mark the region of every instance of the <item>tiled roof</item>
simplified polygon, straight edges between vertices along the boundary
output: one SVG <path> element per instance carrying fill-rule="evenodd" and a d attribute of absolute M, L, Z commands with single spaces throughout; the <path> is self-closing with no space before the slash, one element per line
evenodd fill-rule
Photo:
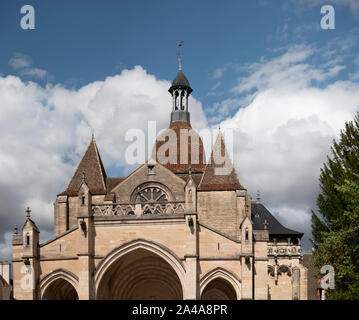
<path fill-rule="evenodd" d="M 62 193 L 60 195 L 76 196 L 83 180 L 83 176 L 85 176 L 85 180 L 88 186 L 89 186 L 90 192 L 94 195 L 106 194 L 106 186 L 105 182 L 107 177 L 101 158 L 99 154 L 95 140 L 92 138 L 85 153 L 80 162 L 66 190 Z"/>
<path fill-rule="evenodd" d="M 253 230 L 264 230 L 264 223 L 266 219 L 268 226 L 269 234 L 270 236 L 281 235 L 292 235 L 302 237 L 304 234 L 287 228 L 282 225 L 269 211 L 264 205 L 258 202 L 252 202 L 251 207 L 251 218 L 253 222 Z"/>
<path fill-rule="evenodd" d="M 111 190 L 117 186 L 120 183 L 126 179 L 125 177 L 108 177 L 106 180 L 106 184 L 107 192 L 111 192 Z"/>
<path fill-rule="evenodd" d="M 202 177 L 203 172 L 197 173 L 193 173 L 192 171 L 192 178 L 196 184 L 198 186 Z M 188 181 L 189 174 L 187 173 L 181 173 L 176 175 L 181 178 L 186 182 Z"/>
<path fill-rule="evenodd" d="M 227 150 L 225 144 L 224 139 L 221 133 L 219 133 L 216 139 L 216 141 L 212 149 L 209 163 L 205 167 L 205 169 L 200 183 L 198 189 L 200 191 L 220 191 L 239 190 L 244 188 L 239 181 L 234 167 L 228 151 Z M 217 157 L 221 157 L 222 158 L 217 160 Z M 222 163 L 216 164 L 221 160 Z"/>
<path fill-rule="evenodd" d="M 155 158 L 157 162 L 161 164 L 168 169 L 176 173 L 179 172 L 186 172 L 190 166 L 194 170 L 201 171 L 203 172 L 205 164 L 204 155 L 204 149 L 202 140 L 198 133 L 194 131 L 189 123 L 184 121 L 177 121 L 171 123 L 169 128 L 162 133 L 156 140 L 154 149 L 153 150 L 152 157 Z M 161 163 L 160 159 L 158 159 L 158 151 L 160 147 L 169 141 L 169 130 L 172 130 L 176 135 L 177 140 L 175 141 L 176 145 L 172 146 L 176 151 L 176 156 L 175 163 L 167 162 L 169 163 Z M 181 147 L 181 130 L 188 130 L 189 133 L 194 134 L 198 138 L 198 142 L 197 146 L 192 147 L 191 143 L 192 138 L 189 134 L 188 141 L 187 149 L 183 150 Z M 187 153 L 188 156 L 185 163 L 181 163 L 181 153 Z M 168 156 L 169 152 L 167 148 L 165 155 Z M 192 148 L 194 153 L 192 156 Z M 187 145 L 185 143 L 182 147 Z M 190 133 L 189 130 L 193 130 Z"/>

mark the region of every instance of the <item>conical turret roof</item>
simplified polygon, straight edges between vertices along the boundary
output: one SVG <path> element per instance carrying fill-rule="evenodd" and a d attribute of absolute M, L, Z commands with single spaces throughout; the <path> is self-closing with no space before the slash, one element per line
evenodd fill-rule
<path fill-rule="evenodd" d="M 171 87 L 169 88 L 169 92 L 170 92 L 174 89 L 179 88 L 179 87 L 188 89 L 190 94 L 193 91 L 187 78 L 182 71 L 183 70 L 179 70 L 177 74 L 172 83 Z"/>
<path fill-rule="evenodd" d="M 209 161 L 206 166 L 200 183 L 198 187 L 198 191 L 224 191 L 245 189 L 240 183 L 228 151 L 227 151 L 222 133 L 220 131 L 216 139 L 215 143 L 212 149 L 211 154 Z"/>
<path fill-rule="evenodd" d="M 90 190 L 91 194 L 106 194 L 106 180 L 107 176 L 94 138 L 92 138 L 83 157 L 82 158 L 66 190 L 59 195 L 77 195 L 77 194 L 83 180 L 84 178 Z"/>

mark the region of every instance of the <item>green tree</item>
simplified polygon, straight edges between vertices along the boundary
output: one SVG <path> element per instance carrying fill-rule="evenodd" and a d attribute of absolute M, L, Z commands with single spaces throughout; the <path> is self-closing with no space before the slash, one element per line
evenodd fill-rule
<path fill-rule="evenodd" d="M 359 112 L 353 121 L 346 123 L 344 130 L 341 130 L 338 143 L 334 140 L 331 150 L 333 155 L 331 158 L 327 157 L 327 162 L 321 170 L 321 174 L 319 179 L 321 191 L 317 199 L 317 204 L 320 215 L 312 213 L 312 242 L 315 249 L 313 255 L 314 264 L 319 269 L 324 265 L 332 265 L 335 270 L 335 291 L 329 292 L 328 299 L 359 299 Z"/>

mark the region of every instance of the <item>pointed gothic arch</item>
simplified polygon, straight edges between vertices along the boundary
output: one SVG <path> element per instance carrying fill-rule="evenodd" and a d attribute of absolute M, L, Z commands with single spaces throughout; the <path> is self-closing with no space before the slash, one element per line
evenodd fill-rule
<path fill-rule="evenodd" d="M 95 271 L 95 293 L 96 299 L 122 299 L 126 300 L 137 299 L 183 299 L 183 293 L 185 272 L 185 268 L 182 262 L 177 255 L 167 248 L 157 243 L 142 239 L 137 239 L 126 243 L 113 250 L 102 259 Z"/>
<path fill-rule="evenodd" d="M 78 300 L 78 277 L 71 272 L 63 268 L 59 268 L 47 274 L 40 279 L 40 285 L 39 283 L 40 291 L 40 296 L 41 300 Z"/>
<path fill-rule="evenodd" d="M 231 272 L 220 267 L 218 267 L 210 271 L 200 279 L 200 295 L 202 300 L 213 299 L 218 299 L 239 300 L 241 296 L 241 281 Z"/>

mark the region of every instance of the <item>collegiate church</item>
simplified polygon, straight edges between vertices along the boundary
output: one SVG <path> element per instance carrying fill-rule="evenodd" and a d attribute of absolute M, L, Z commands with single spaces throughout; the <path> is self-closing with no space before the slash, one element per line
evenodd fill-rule
<path fill-rule="evenodd" d="M 191 127 L 188 98 L 192 91 L 190 83 L 180 68 L 169 90 L 173 100 L 169 128 L 158 137 L 153 148 L 152 158 L 126 177 L 108 177 L 94 138 L 90 142 L 66 190 L 58 194 L 54 203 L 54 239 L 39 243 L 39 230 L 31 217 L 30 208 L 26 212 L 26 220 L 21 231 L 15 229 L 13 237 L 13 281 L 15 299 L 37 300 L 142 299 L 158 300 L 167 299 L 263 300 L 270 299 L 307 300 L 307 269 L 302 265 L 301 240 L 303 233 L 286 228 L 273 216 L 259 200 L 252 200 L 246 188 L 240 182 L 227 150 L 223 135 L 219 132 L 208 158 L 206 159 L 201 138 Z M 215 160 L 218 155 L 226 160 L 230 170 L 221 171 L 223 164 Z M 183 144 L 181 133 L 191 131 L 187 144 Z M 171 158 L 169 148 L 176 151 Z"/>

